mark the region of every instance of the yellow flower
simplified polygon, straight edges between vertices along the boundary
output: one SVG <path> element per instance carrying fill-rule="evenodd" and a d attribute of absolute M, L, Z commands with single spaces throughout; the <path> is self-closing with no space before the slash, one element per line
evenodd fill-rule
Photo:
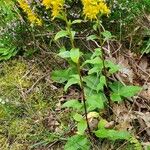
<path fill-rule="evenodd" d="M 82 0 L 83 6 L 83 13 L 85 16 L 85 18 L 88 18 L 90 20 L 97 19 L 97 16 L 100 14 L 104 14 L 108 15 L 110 12 L 110 10 L 107 6 L 104 0 Z"/>
<path fill-rule="evenodd" d="M 28 18 L 28 19 L 31 23 L 32 24 L 36 24 L 40 26 L 42 25 L 42 23 L 41 18 L 40 20 L 37 16 L 32 10 L 29 5 L 26 1 L 27 0 L 20 0 L 18 1 L 20 6 L 25 13 L 27 14 Z"/>
<path fill-rule="evenodd" d="M 53 19 L 59 15 L 63 8 L 64 2 L 64 0 L 43 0 L 42 3 L 46 8 L 47 9 L 51 9 L 52 15 L 53 18 L 51 19 Z"/>

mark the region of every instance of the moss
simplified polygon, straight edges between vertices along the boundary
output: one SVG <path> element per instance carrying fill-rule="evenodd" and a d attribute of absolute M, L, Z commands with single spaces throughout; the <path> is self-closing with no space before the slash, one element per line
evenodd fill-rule
<path fill-rule="evenodd" d="M 52 83 L 48 82 L 47 83 L 48 77 L 42 78 L 39 82 L 35 83 L 41 76 L 45 75 L 45 71 L 42 71 L 41 66 L 39 66 L 35 63 L 30 64 L 28 61 L 28 63 L 24 60 L 11 60 L 0 64 L 0 133 L 3 135 L 0 138 L 0 149 L 7 150 L 11 149 L 12 150 L 23 150 L 30 149 L 30 145 L 35 145 L 36 148 L 43 146 L 57 139 L 60 136 L 50 131 L 51 126 L 44 121 L 48 119 L 51 123 L 51 119 L 49 115 L 55 111 L 56 105 L 59 101 L 59 97 L 63 96 L 63 89 L 59 88 L 54 90 Z M 29 93 L 27 91 L 31 89 Z M 59 118 L 59 115 L 56 117 Z"/>

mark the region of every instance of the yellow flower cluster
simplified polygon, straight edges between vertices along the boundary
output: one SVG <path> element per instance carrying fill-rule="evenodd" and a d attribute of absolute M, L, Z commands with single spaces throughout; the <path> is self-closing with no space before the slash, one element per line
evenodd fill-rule
<path fill-rule="evenodd" d="M 97 16 L 100 14 L 104 14 L 108 15 L 110 12 L 110 10 L 107 6 L 105 2 L 105 0 L 82 0 L 83 6 L 83 14 L 84 14 L 86 18 L 91 19 L 89 20 L 97 19 Z"/>
<path fill-rule="evenodd" d="M 53 19 L 58 16 L 62 9 L 63 9 L 64 1 L 65 0 L 43 0 L 42 3 L 46 8 L 47 9 L 49 9 L 50 8 L 52 12 L 52 15 Z"/>
<path fill-rule="evenodd" d="M 20 0 L 18 1 L 20 6 L 27 15 L 29 20 L 31 23 L 32 24 L 36 24 L 40 26 L 42 25 L 42 23 L 41 18 L 40 20 L 37 16 L 32 10 L 26 0 Z"/>

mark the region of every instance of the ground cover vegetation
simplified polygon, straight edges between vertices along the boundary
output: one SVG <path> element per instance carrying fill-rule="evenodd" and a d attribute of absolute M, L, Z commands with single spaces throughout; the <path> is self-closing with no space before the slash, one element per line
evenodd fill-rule
<path fill-rule="evenodd" d="M 144 0 L 130 1 L 122 0 L 65 0 L 1 0 L 0 3 L 0 62 L 0 149 L 5 150 L 24 150 L 28 149 L 41 150 L 61 149 L 68 150 L 117 150 L 137 150 L 150 150 L 150 45 L 150 0 Z"/>

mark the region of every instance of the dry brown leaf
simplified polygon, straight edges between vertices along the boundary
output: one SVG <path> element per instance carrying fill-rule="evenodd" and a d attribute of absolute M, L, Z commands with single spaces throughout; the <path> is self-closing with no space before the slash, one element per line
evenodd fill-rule
<path fill-rule="evenodd" d="M 149 137 L 150 135 L 150 112 L 143 113 L 141 112 L 136 111 L 134 112 L 137 116 L 137 120 L 138 119 L 141 126 L 142 131 L 144 129 L 145 129 Z"/>

